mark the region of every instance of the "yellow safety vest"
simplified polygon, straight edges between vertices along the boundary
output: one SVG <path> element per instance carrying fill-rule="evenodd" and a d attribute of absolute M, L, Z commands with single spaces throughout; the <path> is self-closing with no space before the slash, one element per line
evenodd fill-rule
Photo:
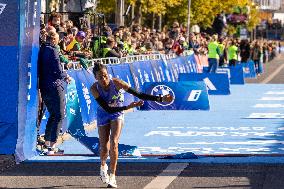
<path fill-rule="evenodd" d="M 103 48 L 103 58 L 106 58 L 106 54 L 110 51 L 111 51 L 111 48 Z"/>
<path fill-rule="evenodd" d="M 220 52 L 221 55 L 224 54 L 225 45 L 221 43 L 218 45 Z"/>
<path fill-rule="evenodd" d="M 75 44 L 79 43 L 75 40 L 77 39 L 73 39 L 73 40 L 66 48 L 67 52 L 68 51 L 72 50 L 75 45 Z"/>
<path fill-rule="evenodd" d="M 228 59 L 231 60 L 237 60 L 238 59 L 237 50 L 238 52 L 238 47 L 234 45 L 233 45 L 229 47 L 228 50 Z"/>
<path fill-rule="evenodd" d="M 219 45 L 216 41 L 214 42 L 210 42 L 208 45 L 208 50 L 209 50 L 208 54 L 208 58 L 213 58 L 218 59 L 219 57 L 217 50 Z"/>

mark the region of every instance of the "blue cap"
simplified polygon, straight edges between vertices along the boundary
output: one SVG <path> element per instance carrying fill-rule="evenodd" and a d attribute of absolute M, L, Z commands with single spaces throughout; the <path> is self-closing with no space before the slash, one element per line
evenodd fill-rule
<path fill-rule="evenodd" d="M 86 35 L 84 31 L 78 31 L 78 34 L 77 32 L 76 36 L 84 38 L 86 37 Z"/>

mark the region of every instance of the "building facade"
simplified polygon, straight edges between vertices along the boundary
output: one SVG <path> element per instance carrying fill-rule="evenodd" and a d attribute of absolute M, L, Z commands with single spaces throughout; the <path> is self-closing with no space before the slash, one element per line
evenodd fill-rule
<path fill-rule="evenodd" d="M 258 4 L 258 5 L 261 11 L 262 10 L 270 10 L 272 11 L 281 9 L 281 8 L 283 5 L 283 0 L 254 0 L 255 3 Z"/>

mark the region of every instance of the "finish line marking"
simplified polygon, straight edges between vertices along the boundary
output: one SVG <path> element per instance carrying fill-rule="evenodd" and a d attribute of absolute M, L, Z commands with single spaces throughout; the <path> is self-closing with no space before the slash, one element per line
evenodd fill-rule
<path fill-rule="evenodd" d="M 145 189 L 164 189 L 168 187 L 180 174 L 189 164 L 190 163 L 171 163 L 168 167 L 153 180 L 150 183 L 143 188 Z"/>

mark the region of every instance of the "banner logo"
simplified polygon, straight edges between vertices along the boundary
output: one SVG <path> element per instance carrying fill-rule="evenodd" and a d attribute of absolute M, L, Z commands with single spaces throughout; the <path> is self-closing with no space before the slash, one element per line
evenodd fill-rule
<path fill-rule="evenodd" d="M 244 73 L 248 73 L 246 74 L 250 73 L 250 68 L 246 67 L 243 68 Z"/>
<path fill-rule="evenodd" d="M 77 93 L 75 90 L 73 90 L 69 92 L 68 95 L 68 100 L 72 102 L 75 100 Z"/>
<path fill-rule="evenodd" d="M 192 90 L 189 96 L 187 101 L 192 101 L 193 102 L 198 100 L 202 92 L 202 90 Z"/>
<path fill-rule="evenodd" d="M 206 85 L 208 90 L 217 90 L 215 86 L 213 84 L 208 77 L 203 79 Z"/>
<path fill-rule="evenodd" d="M 4 4 L 0 3 L 0 16 L 2 14 L 7 4 Z"/>
<path fill-rule="evenodd" d="M 167 95 L 169 94 L 173 96 L 173 100 L 172 101 L 168 103 L 164 102 L 155 102 L 158 104 L 162 106 L 167 106 L 171 105 L 174 101 L 175 97 L 174 91 L 169 87 L 165 85 L 158 85 L 154 87 L 151 92 L 151 95 L 157 96 L 161 95 L 162 96 Z"/>

